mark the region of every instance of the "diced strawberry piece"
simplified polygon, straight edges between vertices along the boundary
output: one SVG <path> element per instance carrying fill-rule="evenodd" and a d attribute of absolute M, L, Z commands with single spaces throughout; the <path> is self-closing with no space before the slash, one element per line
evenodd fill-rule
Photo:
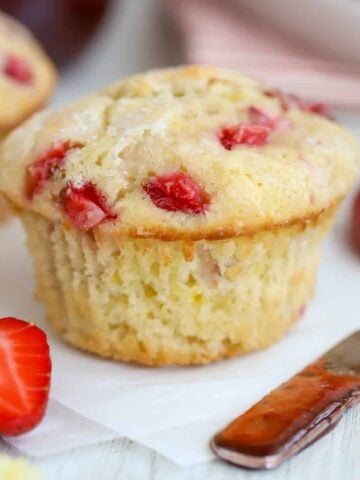
<path fill-rule="evenodd" d="M 74 227 L 82 231 L 87 231 L 97 226 L 107 220 L 115 219 L 117 215 L 110 211 L 104 196 L 93 183 L 89 181 L 78 187 L 76 187 L 70 183 L 65 187 L 61 193 L 62 200 L 64 209 Z"/>
<path fill-rule="evenodd" d="M 34 196 L 41 193 L 46 184 L 63 165 L 67 154 L 71 150 L 75 148 L 80 148 L 80 145 L 70 141 L 66 141 L 55 146 L 49 150 L 45 151 L 33 164 L 28 167 L 26 181 L 26 195 L 29 200 L 33 200 Z"/>
<path fill-rule="evenodd" d="M 303 109 L 303 103 L 301 99 L 297 96 L 293 94 L 287 93 L 279 89 L 269 89 L 264 92 L 265 95 L 271 98 L 276 98 L 279 100 L 282 110 L 285 112 L 289 111 L 292 108 Z"/>
<path fill-rule="evenodd" d="M 359 192 L 356 197 L 354 202 L 351 221 L 350 233 L 351 241 L 354 247 L 360 255 L 360 192 Z"/>
<path fill-rule="evenodd" d="M 305 112 L 309 112 L 317 114 L 325 117 L 330 120 L 334 120 L 334 118 L 325 104 L 320 102 L 308 103 L 299 97 L 293 94 L 286 93 L 278 89 L 269 89 L 264 92 L 266 96 L 278 99 L 280 103 L 282 110 L 285 112 L 289 111 L 291 108 L 295 108 L 301 110 Z"/>
<path fill-rule="evenodd" d="M 305 106 L 305 111 L 306 111 L 320 115 L 330 120 L 334 120 L 334 118 L 331 113 L 328 107 L 328 106 L 323 103 L 318 102 L 316 103 L 311 103 Z"/>
<path fill-rule="evenodd" d="M 269 115 L 265 112 L 259 108 L 254 106 L 250 106 L 248 110 L 249 119 L 252 125 L 253 124 L 267 127 L 273 130 L 276 126 L 277 122 L 278 119 Z"/>
<path fill-rule="evenodd" d="M 152 201 L 158 208 L 170 211 L 174 211 L 191 214 L 202 214 L 206 212 L 210 203 L 209 197 L 196 182 L 187 175 L 179 171 L 172 173 L 150 178 L 148 182 L 143 186 L 144 191 L 148 194 Z"/>
<path fill-rule="evenodd" d="M 224 128 L 221 132 L 219 137 L 220 141 L 224 147 L 228 150 L 232 150 L 233 147 L 237 145 L 256 146 L 262 146 L 266 144 L 268 140 L 269 134 L 271 133 L 271 129 L 266 126 L 250 124 L 244 123 L 234 127 Z"/>
<path fill-rule="evenodd" d="M 272 132 L 277 133 L 282 133 L 290 130 L 292 126 L 292 122 L 288 117 L 284 116 L 271 116 L 262 110 L 257 107 L 251 106 L 248 111 L 249 118 L 252 124 L 260 125 L 268 127 Z"/>
<path fill-rule="evenodd" d="M 0 435 L 19 435 L 29 431 L 39 424 L 44 415 L 48 400 L 50 383 L 51 363 L 49 349 L 45 333 L 34 325 L 11 317 L 0 319 Z"/>
<path fill-rule="evenodd" d="M 3 69 L 3 73 L 10 78 L 20 83 L 24 84 L 28 84 L 32 83 L 34 77 L 33 72 L 30 67 L 27 61 L 22 58 L 18 57 L 14 55 L 9 55 L 4 59 Z"/>

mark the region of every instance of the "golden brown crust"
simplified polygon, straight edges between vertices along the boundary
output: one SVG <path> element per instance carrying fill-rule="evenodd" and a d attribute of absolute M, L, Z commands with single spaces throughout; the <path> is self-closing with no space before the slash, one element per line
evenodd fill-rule
<path fill-rule="evenodd" d="M 189 354 L 174 354 L 170 347 L 167 351 L 158 352 L 154 352 L 154 350 L 143 345 L 139 345 L 135 340 L 131 347 L 120 349 L 104 347 L 102 342 L 94 338 L 90 339 L 83 337 L 69 335 L 61 326 L 60 322 L 48 316 L 47 319 L 58 336 L 66 343 L 85 351 L 102 357 L 120 361 L 127 363 L 135 363 L 151 367 L 161 367 L 174 365 L 187 366 L 205 365 L 214 362 L 223 360 L 256 351 L 268 348 L 284 336 L 299 319 L 299 314 L 293 318 L 289 318 L 287 324 L 279 326 L 276 318 L 268 317 L 268 324 L 269 329 L 263 337 L 257 336 L 255 344 L 250 338 L 241 337 L 238 342 L 225 344 L 222 351 L 212 354 L 206 350 L 195 352 L 189 358 Z"/>
<path fill-rule="evenodd" d="M 318 219 L 324 212 L 329 211 L 335 212 L 339 205 L 343 199 L 341 198 L 336 200 L 330 205 L 313 214 L 309 214 L 299 218 L 294 218 L 285 222 L 275 223 L 268 223 L 263 225 L 259 228 L 253 229 L 244 227 L 240 232 L 234 227 L 222 228 L 217 230 L 209 229 L 200 229 L 196 232 L 179 232 L 178 230 L 169 228 L 166 232 L 161 230 L 149 229 L 145 229 L 140 233 L 134 229 L 126 231 L 122 230 L 118 231 L 114 230 L 103 232 L 101 227 L 95 230 L 95 237 L 100 241 L 104 238 L 133 238 L 153 239 L 165 241 L 184 241 L 188 242 L 204 240 L 211 241 L 223 240 L 240 237 L 251 237 L 259 233 L 274 230 L 280 228 L 285 228 L 302 225 L 304 228 L 309 224 L 316 223 Z"/>
<path fill-rule="evenodd" d="M 234 227 L 222 228 L 217 230 L 201 228 L 196 232 L 180 232 L 176 229 L 169 227 L 166 232 L 161 230 L 149 229 L 143 229 L 141 233 L 135 229 L 121 230 L 111 229 L 99 227 L 88 235 L 94 235 L 98 242 L 107 238 L 114 238 L 123 239 L 128 238 L 137 239 L 135 238 L 143 239 L 167 241 L 180 241 L 191 242 L 203 240 L 212 241 L 223 240 L 240 237 L 251 237 L 259 233 L 269 231 L 280 228 L 285 228 L 297 225 L 301 225 L 305 228 L 308 224 L 316 223 L 320 216 L 326 211 L 335 212 L 342 201 L 343 197 L 336 199 L 328 206 L 315 213 L 309 214 L 299 218 L 294 218 L 285 222 L 264 224 L 259 228 L 253 229 L 244 227 L 240 232 Z M 25 210 L 22 205 L 15 203 L 13 198 L 11 199 L 7 197 L 8 201 L 13 205 L 14 210 L 19 214 Z M 63 225 L 65 229 L 70 230 L 73 228 L 67 220 Z"/>
<path fill-rule="evenodd" d="M 96 238 L 150 238 L 174 241 L 179 239 L 193 241 L 204 239 L 215 240 L 241 236 L 310 220 L 335 203 L 347 193 L 356 173 L 357 144 L 351 133 L 323 117 L 293 108 L 284 112 L 278 99 L 266 96 L 262 85 L 235 72 L 213 68 L 195 67 L 148 72 L 125 80 L 108 90 L 89 96 L 58 111 L 37 115 L 9 135 L 4 143 L 1 154 L 0 187 L 14 203 L 59 224 L 68 221 L 61 193 L 71 185 L 81 186 L 88 182 L 93 183 L 106 200 L 112 214 L 105 223 L 92 227 Z M 175 211 L 159 206 L 144 188 L 153 176 L 160 178 L 180 171 L 196 182 L 210 201 L 205 212 L 194 214 L 176 207 Z M 220 133 L 225 126 L 246 124 L 251 120 L 251 108 L 261 110 L 281 124 L 281 128 L 274 130 L 266 144 L 261 146 L 238 145 L 230 150 L 223 146 Z M 30 203 L 23 192 L 30 165 L 55 146 L 69 142 L 82 145 L 67 152 L 65 162 L 44 185 Z"/>

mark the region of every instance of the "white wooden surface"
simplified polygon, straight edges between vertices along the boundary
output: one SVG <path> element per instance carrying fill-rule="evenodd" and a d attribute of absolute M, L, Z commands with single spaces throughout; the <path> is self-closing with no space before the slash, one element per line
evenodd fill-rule
<path fill-rule="evenodd" d="M 313 447 L 303 452 L 276 470 L 268 472 L 254 472 L 246 471 L 218 462 L 202 465 L 189 469 L 180 468 L 164 458 L 148 449 L 125 439 L 121 439 L 44 458 L 31 460 L 45 471 L 48 480 L 234 480 L 256 480 L 260 479 L 283 480 L 316 480 L 320 479 L 333 480 L 360 480 L 360 407 L 349 412 L 335 430 L 324 438 Z M 181 58 L 176 33 L 161 13 L 160 0 L 114 0 L 114 8 L 107 19 L 105 27 L 79 62 L 64 74 L 55 103 L 60 104 L 114 80 L 122 75 L 154 67 L 179 63 Z M 350 126 L 360 133 L 360 115 L 347 115 L 342 118 Z M 20 453 L 0 440 L 0 452 L 5 452 L 16 456 Z"/>
<path fill-rule="evenodd" d="M 238 469 L 232 466 L 218 462 L 213 462 L 188 469 L 181 468 L 146 448 L 126 440 L 118 440 L 71 451 L 66 453 L 40 459 L 33 459 L 34 463 L 40 466 L 47 475 L 48 480 L 227 480 L 347 480 L 360 480 L 360 408 L 353 408 L 344 418 L 334 431 L 319 441 L 316 445 L 303 452 L 275 470 L 263 472 L 254 472 Z M 0 450 L 11 454 L 18 455 L 16 451 L 0 441 Z M 338 461 L 341 455 L 342 461 Z"/>

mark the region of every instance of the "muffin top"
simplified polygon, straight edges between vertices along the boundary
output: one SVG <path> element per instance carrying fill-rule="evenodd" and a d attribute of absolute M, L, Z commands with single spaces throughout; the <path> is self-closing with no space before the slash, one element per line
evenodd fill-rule
<path fill-rule="evenodd" d="M 53 90 L 56 78 L 55 68 L 42 49 L 26 28 L 5 14 L 0 11 L 0 102 L 1 106 L 0 113 L 0 133 L 5 132 L 17 125 L 46 102 Z"/>
<path fill-rule="evenodd" d="M 309 220 L 342 199 L 348 190 L 356 172 L 357 146 L 352 134 L 327 117 L 328 113 L 322 104 L 307 104 L 296 97 L 264 86 L 259 82 L 231 71 L 210 67 L 188 66 L 136 75 L 57 111 L 46 111 L 36 115 L 9 135 L 3 145 L 0 162 L 0 187 L 11 202 L 21 209 L 29 209 L 49 219 L 83 231 L 92 231 L 98 235 L 112 235 L 168 239 L 221 239 Z"/>

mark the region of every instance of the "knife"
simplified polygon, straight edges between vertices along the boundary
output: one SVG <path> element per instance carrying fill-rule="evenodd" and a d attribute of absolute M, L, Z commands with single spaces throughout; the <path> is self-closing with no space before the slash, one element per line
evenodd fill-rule
<path fill-rule="evenodd" d="M 223 460 L 247 469 L 272 469 L 302 450 L 330 431 L 337 425 L 346 410 L 360 401 L 360 330 L 350 336 L 267 395 L 243 414 L 230 423 L 226 428 L 212 438 L 211 446 L 216 455 Z"/>

